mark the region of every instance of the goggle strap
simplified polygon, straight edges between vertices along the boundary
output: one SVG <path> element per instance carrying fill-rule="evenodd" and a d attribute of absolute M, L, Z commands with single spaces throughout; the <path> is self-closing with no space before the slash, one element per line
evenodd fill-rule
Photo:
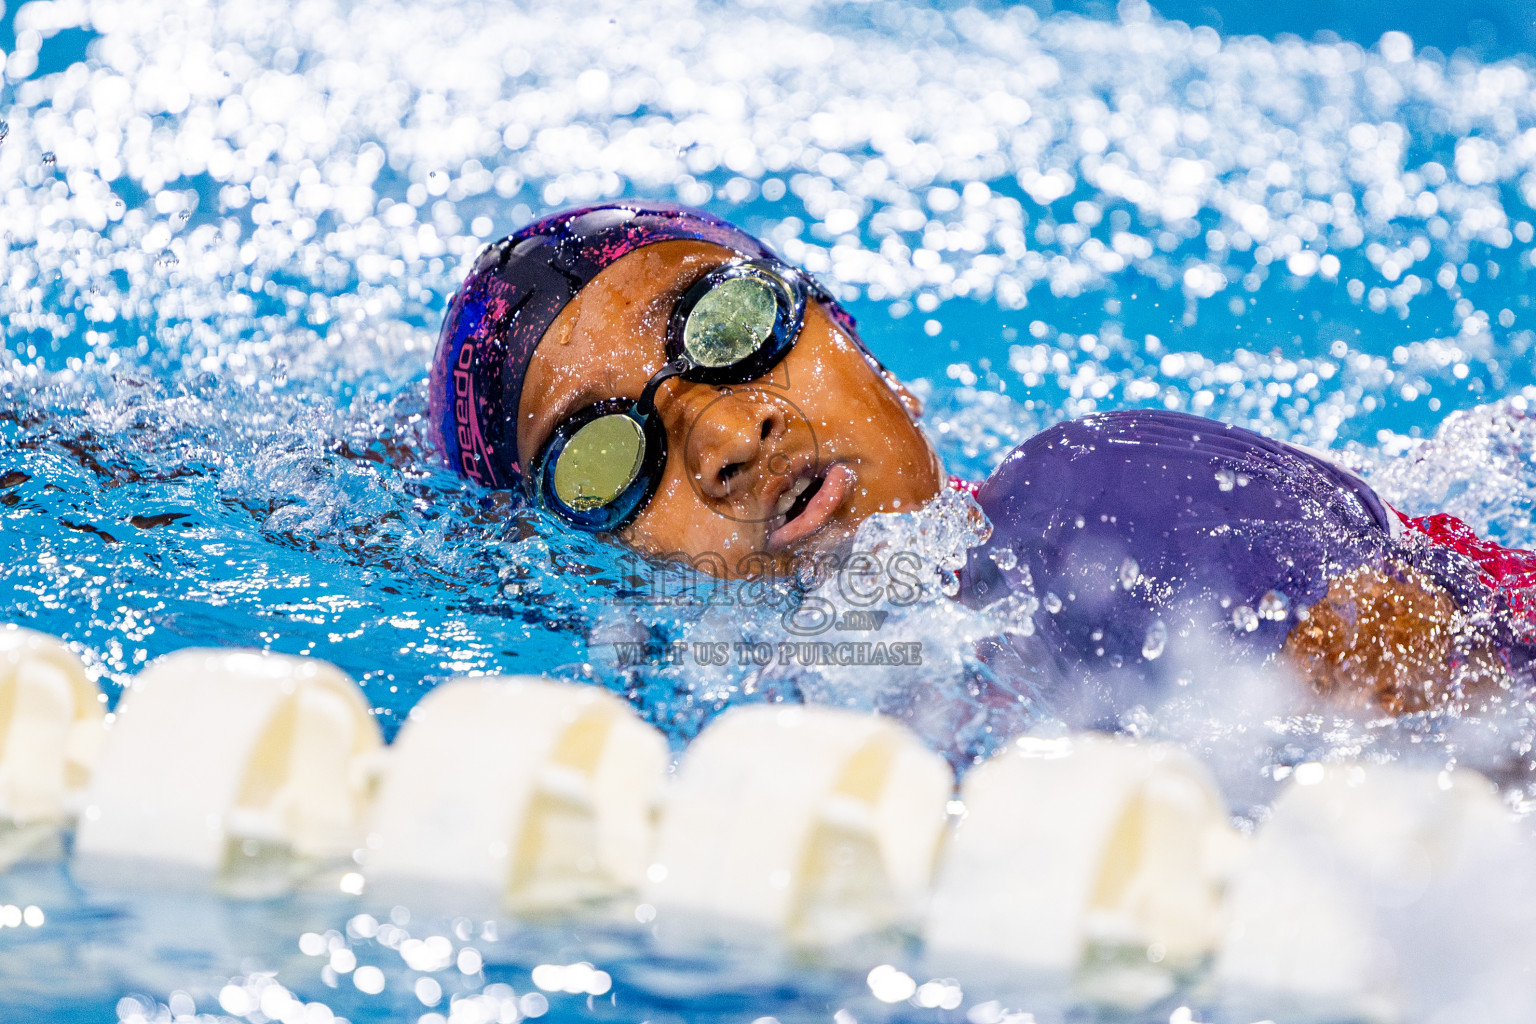
<path fill-rule="evenodd" d="M 693 364 L 685 358 L 678 358 L 667 363 L 648 381 L 633 409 L 635 416 L 643 420 L 655 412 L 655 398 L 660 386 L 668 380 L 678 376 L 687 371 Z"/>

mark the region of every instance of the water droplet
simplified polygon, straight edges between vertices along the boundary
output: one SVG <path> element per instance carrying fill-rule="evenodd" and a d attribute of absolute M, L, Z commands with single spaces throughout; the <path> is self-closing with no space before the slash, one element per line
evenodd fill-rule
<path fill-rule="evenodd" d="M 1000 569 L 1006 570 L 1013 569 L 1017 564 L 1017 554 L 1011 547 L 1004 547 L 991 550 L 991 558 Z"/>
<path fill-rule="evenodd" d="M 1035 631 L 1033 615 L 1039 606 L 1039 602 L 1031 593 L 1016 593 L 1011 594 L 999 607 L 999 612 L 1009 631 L 1030 637 Z"/>
<path fill-rule="evenodd" d="M 1289 611 L 1290 598 L 1285 594 L 1276 590 L 1272 590 L 1263 595 L 1259 603 L 1258 612 L 1261 617 L 1268 620 L 1279 621 L 1286 619 Z"/>
<path fill-rule="evenodd" d="M 943 569 L 940 574 L 941 588 L 944 594 L 951 597 L 956 596 L 960 589 L 960 582 L 958 573 L 949 569 Z"/>
<path fill-rule="evenodd" d="M 1075 528 L 1082 529 L 1085 525 L 1085 520 L 1083 516 L 1079 515 L 1075 518 Z"/>
<path fill-rule="evenodd" d="M 1119 580 L 1122 587 L 1126 590 L 1132 589 L 1140 577 L 1140 566 L 1134 558 L 1126 557 L 1121 564 L 1119 571 Z"/>
<path fill-rule="evenodd" d="M 1111 656 L 1109 660 L 1112 667 L 1117 668 L 1122 667 L 1124 661 L 1123 656 L 1119 654 L 1116 654 Z"/>
<path fill-rule="evenodd" d="M 1215 478 L 1221 491 L 1226 492 L 1233 490 L 1236 483 L 1236 476 L 1231 470 L 1225 469 L 1216 471 Z"/>
<path fill-rule="evenodd" d="M 1236 475 L 1236 484 L 1240 487 L 1246 487 L 1250 482 L 1250 476 L 1240 473 Z"/>
<path fill-rule="evenodd" d="M 1142 656 L 1147 660 L 1155 660 L 1161 656 L 1166 648 L 1167 638 L 1167 628 L 1163 620 L 1157 619 L 1149 625 L 1142 648 Z"/>
<path fill-rule="evenodd" d="M 1260 624 L 1260 618 L 1253 608 L 1245 604 L 1234 609 L 1231 616 L 1234 627 L 1243 632 L 1254 632 Z"/>
<path fill-rule="evenodd" d="M 1062 601 L 1055 593 L 1048 592 L 1044 599 L 1044 606 L 1047 611 L 1052 614 L 1058 613 L 1062 608 Z"/>

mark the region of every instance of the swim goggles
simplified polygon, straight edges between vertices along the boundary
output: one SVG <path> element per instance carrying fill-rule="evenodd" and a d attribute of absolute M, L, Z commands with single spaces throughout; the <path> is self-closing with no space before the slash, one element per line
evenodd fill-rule
<path fill-rule="evenodd" d="M 709 272 L 682 295 L 670 315 L 667 332 L 667 362 L 647 383 L 638 399 L 612 398 L 587 406 L 562 421 L 538 455 L 532 476 L 533 501 L 579 529 L 594 532 L 615 531 L 630 522 L 652 498 L 663 476 L 667 452 L 666 431 L 655 406 L 655 396 L 662 383 L 673 378 L 714 385 L 742 384 L 758 378 L 779 362 L 797 341 L 802 327 L 807 296 L 831 302 L 831 296 L 807 275 L 772 258 L 739 259 Z"/>

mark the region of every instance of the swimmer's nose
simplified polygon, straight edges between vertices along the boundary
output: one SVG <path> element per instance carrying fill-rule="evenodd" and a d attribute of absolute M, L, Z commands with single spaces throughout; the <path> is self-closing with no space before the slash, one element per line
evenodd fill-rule
<path fill-rule="evenodd" d="M 711 388 L 701 388 L 685 399 L 691 414 L 682 417 L 683 451 L 688 471 L 697 490 L 705 497 L 721 501 L 733 499 L 760 488 L 763 478 L 773 474 L 775 462 L 787 465 L 788 460 L 778 449 L 778 441 L 785 433 L 785 415 L 777 406 L 749 394 L 730 394 Z"/>

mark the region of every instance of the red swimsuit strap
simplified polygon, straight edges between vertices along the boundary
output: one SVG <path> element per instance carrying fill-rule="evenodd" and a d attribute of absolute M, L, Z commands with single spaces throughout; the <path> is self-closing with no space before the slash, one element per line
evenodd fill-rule
<path fill-rule="evenodd" d="M 1509 548 L 1478 537 L 1470 526 L 1455 516 L 1443 513 L 1411 518 L 1393 509 L 1405 528 L 1422 535 L 1435 544 L 1449 548 L 1467 557 L 1479 567 L 1481 580 L 1494 590 L 1507 598 L 1512 612 L 1536 623 L 1536 551 Z"/>
<path fill-rule="evenodd" d="M 963 491 L 969 494 L 974 498 L 978 495 L 980 488 L 980 483 L 963 479 L 963 478 L 955 476 L 949 476 L 947 482 L 949 488 Z"/>

